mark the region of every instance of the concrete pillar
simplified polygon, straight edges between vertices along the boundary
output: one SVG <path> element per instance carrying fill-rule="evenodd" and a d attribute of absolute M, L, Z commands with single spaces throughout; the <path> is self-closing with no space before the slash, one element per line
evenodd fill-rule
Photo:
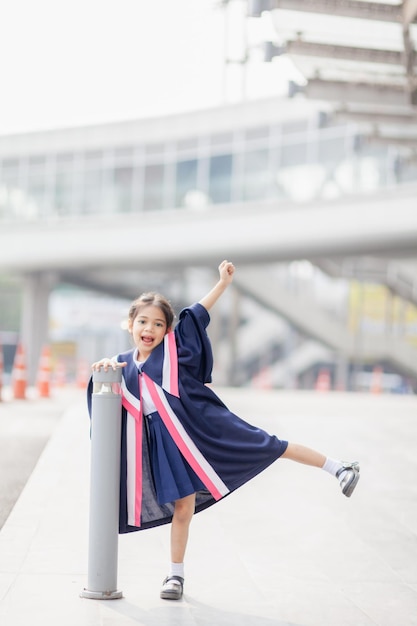
<path fill-rule="evenodd" d="M 55 273 L 47 272 L 34 272 L 24 276 L 24 282 L 21 323 L 20 330 L 20 340 L 23 345 L 26 355 L 28 371 L 28 382 L 31 386 L 35 383 L 39 360 L 42 348 L 49 340 L 49 298 L 50 292 L 56 281 Z"/>
<path fill-rule="evenodd" d="M 335 390 L 345 391 L 350 390 L 349 373 L 349 362 L 345 354 L 339 352 L 336 357 L 335 385 Z"/>

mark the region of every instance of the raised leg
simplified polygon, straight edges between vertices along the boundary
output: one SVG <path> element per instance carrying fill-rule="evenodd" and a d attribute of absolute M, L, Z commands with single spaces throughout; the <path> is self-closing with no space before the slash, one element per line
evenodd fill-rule
<path fill-rule="evenodd" d="M 302 445 L 294 443 L 289 443 L 287 449 L 283 454 L 281 458 L 285 458 L 304 464 L 316 467 L 321 468 L 323 467 L 326 461 L 326 457 L 322 454 L 312 449 Z"/>

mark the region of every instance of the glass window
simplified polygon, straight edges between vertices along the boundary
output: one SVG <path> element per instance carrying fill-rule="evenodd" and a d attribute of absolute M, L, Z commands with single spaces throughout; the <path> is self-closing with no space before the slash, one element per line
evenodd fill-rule
<path fill-rule="evenodd" d="M 20 187 L 20 164 L 18 160 L 12 159 L 8 159 L 2 162 L 0 185 L 0 210 L 2 215 L 9 217 L 22 216 L 26 216 L 30 215 L 30 208 L 26 198 L 26 195 Z"/>
<path fill-rule="evenodd" d="M 114 169 L 113 176 L 114 208 L 112 209 L 117 212 L 130 212 L 132 209 L 132 199 L 133 177 L 133 168 L 128 166 L 124 167 L 118 167 Z"/>
<path fill-rule="evenodd" d="M 218 203 L 229 202 L 231 198 L 231 187 L 232 165 L 232 155 L 227 155 L 215 156 L 210 159 L 209 176 L 209 197 L 213 203 Z"/>
<path fill-rule="evenodd" d="M 103 207 L 101 204 L 103 196 L 103 187 L 105 180 L 104 172 L 102 168 L 103 162 L 103 152 L 98 150 L 85 152 L 78 165 L 82 179 L 81 194 L 81 200 L 82 212 L 88 214 L 94 214 L 103 212 Z"/>
<path fill-rule="evenodd" d="M 210 141 L 211 145 L 215 146 L 222 145 L 232 145 L 233 139 L 233 134 L 229 132 L 225 133 L 223 133 L 215 134 L 210 136 Z"/>
<path fill-rule="evenodd" d="M 268 150 L 259 150 L 248 152 L 244 155 L 243 200 L 249 200 L 267 197 L 272 194 L 271 185 L 272 177 L 269 171 L 268 164 Z"/>
<path fill-rule="evenodd" d="M 56 161 L 57 163 L 62 164 L 67 164 L 71 163 L 72 164 L 74 157 L 73 153 L 60 153 L 62 154 L 57 154 Z"/>
<path fill-rule="evenodd" d="M 45 212 L 46 179 L 46 162 L 44 157 L 34 157 L 29 159 L 27 167 L 27 196 L 28 200 L 32 205 L 34 210 L 38 215 Z"/>
<path fill-rule="evenodd" d="M 160 157 L 164 155 L 165 151 L 165 143 L 155 143 L 153 144 L 149 144 L 145 146 L 145 150 L 146 156 L 155 157 L 155 156 Z"/>
<path fill-rule="evenodd" d="M 60 214 L 67 214 L 71 213 L 72 199 L 72 174 L 70 170 L 66 169 L 61 170 L 56 172 L 55 181 L 55 205 L 56 211 Z"/>
<path fill-rule="evenodd" d="M 185 202 L 187 193 L 197 190 L 197 176 L 198 162 L 194 158 L 193 160 L 181 161 L 176 164 L 176 174 L 175 176 L 176 180 L 175 203 L 176 208 L 185 206 L 186 202 Z"/>
<path fill-rule="evenodd" d="M 245 131 L 245 137 L 247 141 L 263 139 L 267 139 L 269 136 L 269 127 L 267 126 L 264 126 L 260 127 L 250 128 Z"/>
<path fill-rule="evenodd" d="M 417 162 L 414 160 L 397 156 L 392 166 L 396 181 L 397 183 L 416 182 L 417 180 Z"/>
<path fill-rule="evenodd" d="M 309 122 L 308 120 L 292 120 L 294 121 L 284 123 L 282 126 L 282 130 L 283 134 L 287 135 L 299 133 L 306 134 L 308 130 Z"/>
<path fill-rule="evenodd" d="M 100 213 L 101 211 L 101 197 L 102 175 L 102 170 L 98 169 L 86 169 L 84 172 L 84 178 L 82 204 L 83 213 L 89 214 Z"/>
<path fill-rule="evenodd" d="M 5 160 L 2 165 L 1 172 L 2 181 L 7 185 L 14 185 L 14 186 L 18 184 L 19 176 L 19 161 L 15 160 Z"/>
<path fill-rule="evenodd" d="M 198 148 L 198 139 L 195 137 L 191 138 L 190 138 L 182 140 L 178 140 L 176 144 L 176 150 L 178 154 L 180 154 L 186 152 L 197 152 Z"/>
<path fill-rule="evenodd" d="M 306 163 L 307 159 L 307 144 L 304 140 L 304 142 L 293 143 L 295 142 L 287 143 L 283 143 L 281 147 L 281 159 L 280 163 L 282 167 L 289 167 Z"/>
<path fill-rule="evenodd" d="M 318 142 L 318 158 L 321 163 L 334 163 L 342 161 L 346 156 L 346 144 L 344 135 L 340 136 L 332 137 L 321 136 Z"/>
<path fill-rule="evenodd" d="M 157 165 L 149 165 L 145 168 L 144 185 L 144 210 L 158 210 L 163 208 L 164 192 L 164 165 L 159 164 Z"/>
<path fill-rule="evenodd" d="M 117 162 L 121 162 L 125 163 L 130 161 L 131 162 L 132 162 L 134 155 L 133 147 L 129 146 L 125 146 L 127 147 L 121 147 L 114 150 L 114 160 Z"/>
<path fill-rule="evenodd" d="M 86 167 L 91 168 L 98 168 L 102 165 L 103 157 L 103 153 L 100 151 L 95 150 L 97 151 L 94 151 L 86 152 L 84 156 L 85 163 Z"/>
<path fill-rule="evenodd" d="M 63 154 L 57 156 L 55 167 L 55 177 L 54 192 L 55 198 L 54 205 L 58 214 L 70 214 L 73 203 L 73 154 Z"/>

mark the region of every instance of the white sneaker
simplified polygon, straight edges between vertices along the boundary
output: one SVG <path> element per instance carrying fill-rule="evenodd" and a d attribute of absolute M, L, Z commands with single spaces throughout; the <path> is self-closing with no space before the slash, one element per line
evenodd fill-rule
<path fill-rule="evenodd" d="M 359 480 L 360 476 L 360 468 L 359 463 L 355 461 L 356 462 L 343 462 L 343 466 L 337 471 L 336 476 L 339 480 L 340 485 L 343 493 L 346 497 L 350 497 L 354 490 Z"/>
<path fill-rule="evenodd" d="M 183 594 L 184 579 L 179 576 L 168 576 L 164 581 L 161 589 L 160 596 L 163 599 L 180 600 Z"/>

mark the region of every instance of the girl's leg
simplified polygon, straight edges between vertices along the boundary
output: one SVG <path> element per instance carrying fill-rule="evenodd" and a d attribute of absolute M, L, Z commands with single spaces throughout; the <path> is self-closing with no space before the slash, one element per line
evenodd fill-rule
<path fill-rule="evenodd" d="M 176 501 L 175 506 L 171 529 L 171 559 L 172 563 L 183 563 L 186 549 L 189 531 L 189 526 L 195 510 L 195 493 Z"/>
<path fill-rule="evenodd" d="M 174 511 L 171 528 L 171 563 L 169 573 L 163 584 L 160 595 L 161 598 L 166 599 L 177 600 L 181 599 L 183 593 L 184 573 L 184 558 L 188 539 L 190 523 L 194 513 L 195 507 L 195 494 L 190 495 L 175 501 Z"/>
<path fill-rule="evenodd" d="M 314 450 L 299 444 L 292 443 L 288 443 L 288 446 L 286 450 L 282 455 L 282 458 L 286 458 L 297 462 L 316 467 L 322 468 L 326 461 L 326 457 L 322 454 Z"/>
<path fill-rule="evenodd" d="M 312 449 L 299 444 L 292 443 L 288 443 L 288 446 L 281 458 L 286 458 L 307 465 L 321 468 L 337 478 L 341 487 L 342 492 L 345 496 L 350 497 L 358 482 L 360 470 L 358 462 L 351 462 L 347 463 L 329 458 L 318 452 Z"/>

